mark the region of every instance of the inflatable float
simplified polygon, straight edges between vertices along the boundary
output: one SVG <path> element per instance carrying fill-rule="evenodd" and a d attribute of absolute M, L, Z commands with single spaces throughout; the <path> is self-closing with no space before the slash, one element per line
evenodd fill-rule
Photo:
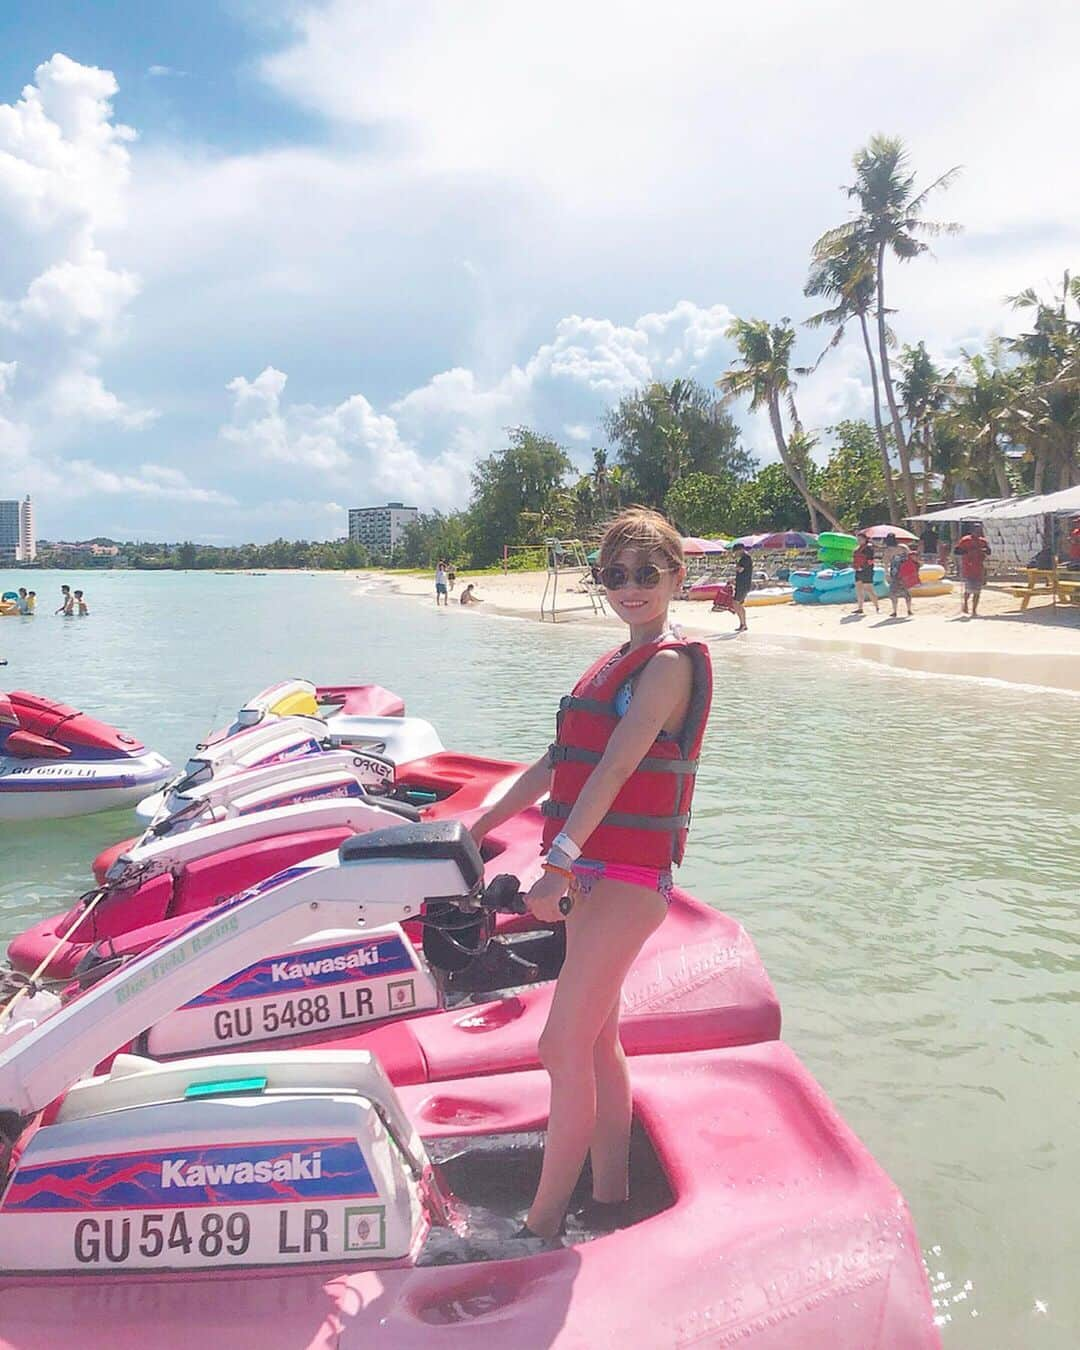
<path fill-rule="evenodd" d="M 913 597 L 931 597 L 947 595 L 952 593 L 954 588 L 952 583 L 948 581 L 934 581 L 932 582 L 921 582 L 911 587 L 910 590 Z"/>
<path fill-rule="evenodd" d="M 790 603 L 793 597 L 793 588 L 788 586 L 764 588 L 750 591 L 743 602 L 746 607 L 765 606 Z"/>
<path fill-rule="evenodd" d="M 429 895 L 469 922 L 506 901 L 505 889 L 481 887 L 479 854 L 461 825 L 444 824 L 365 835 L 329 869 L 314 911 L 304 877 L 281 877 L 266 893 L 237 896 L 228 910 L 115 970 L 62 1006 L 25 1017 L 0 1041 L 0 1127 L 10 1148 L 0 1150 L 0 1289 L 5 1343 L 67 1341 L 115 1349 L 151 1332 L 155 1346 L 187 1345 L 198 1328 L 216 1344 L 465 1345 L 523 1346 L 746 1344 L 760 1350 L 806 1350 L 827 1345 L 919 1350 L 940 1345 L 917 1241 L 903 1199 L 788 1049 L 774 1042 L 713 1049 L 706 1021 L 669 1011 L 664 977 L 651 989 L 653 1030 L 666 1051 L 631 1057 L 635 1120 L 631 1198 L 623 1227 L 606 1233 L 571 1215 L 563 1245 L 551 1251 L 512 1237 L 530 1197 L 546 1114 L 547 1075 L 492 1062 L 476 1034 L 471 1059 L 453 1078 L 396 1085 L 381 1061 L 385 1047 L 264 1049 L 159 1061 L 121 1049 L 211 988 L 225 985 L 287 932 L 297 942 L 336 922 L 383 927 L 430 908 Z M 703 994 L 714 976 L 707 970 L 681 987 Z M 423 1025 L 419 1016 L 390 1030 Z"/>
<path fill-rule="evenodd" d="M 132 806 L 170 776 L 171 764 L 126 733 L 57 701 L 23 691 L 0 694 L 0 822 L 61 818 Z"/>
<path fill-rule="evenodd" d="M 855 573 L 852 567 L 841 568 L 824 568 L 813 572 L 807 571 L 793 572 L 789 579 L 795 588 L 793 599 L 798 604 L 856 604 Z M 883 567 L 875 566 L 873 583 L 875 594 L 880 598 L 889 595 Z"/>
<path fill-rule="evenodd" d="M 847 567 L 851 565 L 852 556 L 857 546 L 856 536 L 835 532 L 826 532 L 818 535 L 818 556 L 820 561 L 828 567 Z"/>

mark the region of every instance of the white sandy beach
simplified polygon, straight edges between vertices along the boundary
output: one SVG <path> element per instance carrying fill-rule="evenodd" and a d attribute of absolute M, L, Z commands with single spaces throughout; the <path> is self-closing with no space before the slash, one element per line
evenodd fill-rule
<path fill-rule="evenodd" d="M 962 617 L 959 586 L 950 596 L 915 598 L 913 619 L 891 620 L 888 601 L 882 601 L 880 616 L 871 609 L 860 619 L 849 605 L 809 606 L 790 604 L 749 608 L 749 632 L 735 637 L 733 614 L 711 613 L 708 603 L 684 601 L 673 604 L 672 616 L 689 633 L 745 643 L 762 641 L 868 659 L 911 671 L 991 679 L 1080 693 L 1080 606 L 1053 608 L 1046 599 L 1038 599 L 1021 615 L 1018 599 L 1004 590 L 984 590 L 977 619 Z M 474 585 L 484 604 L 473 609 L 458 604 L 462 588 L 471 578 L 461 572 L 449 608 L 467 622 L 475 612 L 494 612 L 538 621 L 546 575 L 541 571 L 475 577 Z M 366 589 L 384 589 L 434 604 L 433 582 L 430 577 L 365 571 L 356 575 Z M 586 596 L 560 590 L 560 603 L 586 605 L 586 609 L 559 615 L 559 623 L 617 624 L 614 618 L 601 619 L 589 612 Z"/>

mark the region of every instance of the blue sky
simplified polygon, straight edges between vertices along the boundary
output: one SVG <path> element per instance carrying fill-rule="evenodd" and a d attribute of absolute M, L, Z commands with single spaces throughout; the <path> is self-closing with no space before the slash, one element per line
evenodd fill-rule
<path fill-rule="evenodd" d="M 812 309 L 801 295 L 810 243 L 843 216 L 851 153 L 877 129 L 903 135 L 924 181 L 959 162 L 965 173 L 932 213 L 964 223 L 966 233 L 889 277 L 900 340 L 924 340 L 947 362 L 1011 322 L 1001 297 L 1080 265 L 1080 188 L 1071 172 L 1079 101 L 1072 66 L 1080 29 L 1074 6 L 1048 0 L 1033 25 L 1028 7 L 998 0 L 944 6 L 912 0 L 899 27 L 856 0 L 767 0 L 755 8 L 695 0 L 670 6 L 552 0 L 541 11 L 484 0 L 453 8 L 428 0 L 334 0 L 222 4 L 44 3 L 0 11 L 0 272 L 0 497 L 33 491 L 42 535 L 236 539 L 340 534 L 348 506 L 401 496 L 424 507 L 463 505 L 474 460 L 502 444 L 502 427 L 525 421 L 560 439 L 583 459 L 602 438 L 603 409 L 646 380 L 688 373 L 710 383 L 731 359 L 724 330 L 731 315 L 804 318 Z M 841 347 L 798 392 L 804 422 L 818 430 L 869 408 L 862 357 L 856 345 Z M 769 458 L 769 429 L 739 410 L 748 444 Z"/>

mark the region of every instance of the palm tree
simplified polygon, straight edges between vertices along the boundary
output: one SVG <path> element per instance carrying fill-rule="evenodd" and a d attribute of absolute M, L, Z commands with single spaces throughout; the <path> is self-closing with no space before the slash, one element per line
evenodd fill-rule
<path fill-rule="evenodd" d="M 813 266 L 803 293 L 809 297 L 823 297 L 834 302 L 832 306 L 804 321 L 807 327 L 834 326 L 834 332 L 824 355 L 842 341 L 847 324 L 853 316 L 858 319 L 870 374 L 875 429 L 881 461 L 890 521 L 896 523 L 900 519 L 886 435 L 882 419 L 877 367 L 870 338 L 868 319 L 876 289 L 873 258 L 858 247 L 856 241 L 849 242 Z"/>
<path fill-rule="evenodd" d="M 790 363 L 795 334 L 789 319 L 783 318 L 778 324 L 770 325 L 764 319 L 744 320 L 735 318 L 726 330 L 726 336 L 734 341 L 740 359 L 715 382 L 727 400 L 748 395 L 752 412 L 763 407 L 767 410 L 780 458 L 789 477 L 806 503 L 812 519 L 820 512 L 837 530 L 843 528 L 829 507 L 812 493 L 799 457 L 799 447 L 805 444 L 805 436 L 799 420 L 794 399 L 796 387 L 791 378 Z M 786 407 L 793 425 L 792 437 L 796 440 L 796 450 L 793 454 L 783 428 L 782 404 Z"/>
<path fill-rule="evenodd" d="M 1009 429 L 1020 392 L 1019 371 L 1005 369 L 1002 363 L 1002 343 L 996 339 L 989 346 L 987 355 L 963 353 L 964 366 L 951 374 L 948 383 L 948 407 L 937 420 L 938 426 L 944 421 L 956 428 L 970 446 L 973 471 L 985 481 L 992 479 L 1000 496 L 1012 496 L 1004 445 L 1010 440 Z"/>
<path fill-rule="evenodd" d="M 593 447 L 593 468 L 591 476 L 591 481 L 599 513 L 603 515 L 606 509 L 610 485 L 608 455 L 606 449 Z"/>
<path fill-rule="evenodd" d="M 900 461 L 901 475 L 908 513 L 915 515 L 916 506 L 909 454 L 893 384 L 888 349 L 884 265 L 887 251 L 903 262 L 928 251 L 928 245 L 918 237 L 959 233 L 959 224 L 926 221 L 921 214 L 932 191 L 947 188 L 960 170 L 956 165 L 921 191 L 915 192 L 915 174 L 909 173 L 906 149 L 899 138 L 876 135 L 852 158 L 857 181 L 846 188 L 847 196 L 860 204 L 858 217 L 823 234 L 814 247 L 813 256 L 818 262 L 853 245 L 873 258 L 876 287 L 876 314 L 881 372 Z"/>
<path fill-rule="evenodd" d="M 1066 271 L 1060 300 L 1046 304 L 1031 288 L 1008 300 L 1014 309 L 1032 309 L 1036 312 L 1032 330 L 1006 342 L 1006 347 L 1022 358 L 1019 402 L 1015 409 L 1018 435 L 1035 459 L 1035 491 L 1043 491 L 1047 468 L 1057 468 L 1058 487 L 1068 487 L 1080 474 L 1080 321 L 1070 316 L 1070 301 L 1080 307 L 1080 278 L 1072 278 Z"/>
<path fill-rule="evenodd" d="M 922 459 L 922 510 L 926 511 L 933 468 L 935 420 L 947 402 L 947 389 L 941 373 L 930 358 L 924 343 L 920 341 L 915 348 L 905 346 L 901 359 L 902 376 L 899 386 L 904 411 L 909 427 L 909 455 L 912 448 L 916 449 Z"/>

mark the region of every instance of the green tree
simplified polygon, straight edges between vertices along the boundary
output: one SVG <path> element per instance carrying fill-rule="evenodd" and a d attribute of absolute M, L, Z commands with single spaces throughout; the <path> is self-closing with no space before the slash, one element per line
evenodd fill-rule
<path fill-rule="evenodd" d="M 1023 374 L 1017 369 L 1005 369 L 1003 343 L 998 339 L 990 343 L 986 355 L 963 353 L 963 363 L 948 379 L 948 406 L 935 420 L 935 442 L 940 436 L 943 423 L 947 423 L 970 447 L 973 470 L 981 486 L 993 482 L 993 487 L 985 486 L 985 495 L 997 494 L 1003 497 L 1013 495 L 1006 450 L 1012 446 L 1011 427 L 1014 423 L 1013 410 L 1020 402 Z"/>
<path fill-rule="evenodd" d="M 177 566 L 183 569 L 190 569 L 195 567 L 196 563 L 196 548 L 193 542 L 187 541 L 179 546 L 177 550 Z"/>
<path fill-rule="evenodd" d="M 909 425 L 909 461 L 912 450 L 921 458 L 923 468 L 921 508 L 925 510 L 929 500 L 931 480 L 933 469 L 935 422 L 947 399 L 947 388 L 944 376 L 931 359 L 924 344 L 921 340 L 915 347 L 905 346 L 900 359 L 901 377 L 899 387 L 903 409 Z"/>
<path fill-rule="evenodd" d="M 1080 278 L 1065 273 L 1060 299 L 1045 302 L 1031 288 L 1008 300 L 1014 309 L 1033 312 L 1032 330 L 1007 341 L 1005 346 L 1021 359 L 1016 404 L 1012 413 L 1018 441 L 1025 445 L 1034 462 L 1034 491 L 1044 491 L 1051 475 L 1059 488 L 1067 487 L 1080 478 L 1080 319 L 1073 317 L 1072 309 L 1080 310 Z"/>
<path fill-rule="evenodd" d="M 736 497 L 740 484 L 731 474 L 691 473 L 680 479 L 669 491 L 664 501 L 664 513 L 675 522 L 683 534 L 710 538 L 727 534 L 733 516 Z"/>
<path fill-rule="evenodd" d="M 605 429 L 616 446 L 619 462 L 630 481 L 630 488 L 635 498 L 646 505 L 660 508 L 672 486 L 688 473 L 726 473 L 740 481 L 749 477 L 753 470 L 753 458 L 740 446 L 738 428 L 715 395 L 691 379 L 676 379 L 670 383 L 656 382 L 624 398 L 605 417 Z"/>
<path fill-rule="evenodd" d="M 806 506 L 809 527 L 816 531 L 816 518 L 819 513 L 837 527 L 838 523 L 827 505 L 816 496 L 799 449 L 801 438 L 793 451 L 789 446 L 783 423 L 782 404 L 786 409 L 792 422 L 792 436 L 798 438 L 804 437 L 794 398 L 796 387 L 791 377 L 790 363 L 795 334 L 787 317 L 774 326 L 763 320 L 744 320 L 735 318 L 727 330 L 727 336 L 734 341 L 738 354 L 737 360 L 717 382 L 727 398 L 749 396 L 751 410 L 766 409 L 783 466 Z"/>
<path fill-rule="evenodd" d="M 905 500 L 909 514 L 915 515 L 917 509 L 908 449 L 891 373 L 885 285 L 885 263 L 887 252 L 900 261 L 907 261 L 929 250 L 922 237 L 959 233 L 959 224 L 926 221 L 923 214 L 928 198 L 935 190 L 947 188 L 961 170 L 956 165 L 920 191 L 916 191 L 915 175 L 909 171 L 906 149 L 899 138 L 876 135 L 853 158 L 856 180 L 846 190 L 848 197 L 858 203 L 858 217 L 823 234 L 813 248 L 816 263 L 853 248 L 873 259 L 876 290 L 876 313 L 880 367 L 899 457 Z"/>
<path fill-rule="evenodd" d="M 563 496 L 564 481 L 572 466 L 565 449 L 550 438 L 542 437 L 525 426 L 509 430 L 509 445 L 478 463 L 472 476 L 473 492 L 469 512 L 467 535 L 473 562 L 482 565 L 500 558 L 504 544 L 540 543 L 546 531 L 553 530 L 567 515 L 567 502 Z"/>
<path fill-rule="evenodd" d="M 888 510 L 888 520 L 898 522 L 899 514 L 888 443 L 882 416 L 878 371 L 870 336 L 868 320 L 877 290 L 873 256 L 857 237 L 838 243 L 835 251 L 820 259 L 813 265 L 804 293 L 809 297 L 823 297 L 833 302 L 831 307 L 805 320 L 806 327 L 831 326 L 834 331 L 828 347 L 819 360 L 842 341 L 848 323 L 853 317 L 858 320 L 870 376 L 875 431 Z"/>
<path fill-rule="evenodd" d="M 836 442 L 817 478 L 818 489 L 834 508 L 838 516 L 849 526 L 862 526 L 879 523 L 888 518 L 888 504 L 884 491 L 884 480 L 875 431 L 865 421 L 845 420 L 829 430 L 836 438 Z"/>

